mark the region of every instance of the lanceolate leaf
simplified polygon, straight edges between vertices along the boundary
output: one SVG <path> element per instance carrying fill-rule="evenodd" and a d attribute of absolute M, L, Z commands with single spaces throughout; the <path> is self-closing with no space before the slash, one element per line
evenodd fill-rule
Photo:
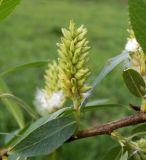
<path fill-rule="evenodd" d="M 0 0 L 0 22 L 2 20 L 10 14 L 15 8 L 18 4 L 19 4 L 20 0 Z"/>
<path fill-rule="evenodd" d="M 22 100 L 19 98 L 9 93 L 2 93 L 4 94 L 0 94 L 0 98 L 10 99 L 11 100 L 17 104 L 21 107 L 22 107 L 22 110 L 23 108 L 26 112 L 27 110 L 27 112 L 32 118 L 37 119 L 38 118 L 38 114 L 27 104 Z"/>
<path fill-rule="evenodd" d="M 2 98 L 2 101 L 7 108 L 8 110 L 13 116 L 16 120 L 20 127 L 21 128 L 25 127 L 24 126 L 24 122 L 23 115 L 20 109 L 20 108 L 15 102 L 5 98 Z M 10 91 L 7 85 L 4 81 L 5 80 L 0 79 L 0 94 L 6 93 L 4 92 L 10 93 Z"/>
<path fill-rule="evenodd" d="M 16 145 L 17 140 L 24 134 L 27 129 L 28 129 L 29 125 L 27 125 L 22 129 L 20 129 L 8 134 L 7 137 L 6 135 L 4 141 L 5 139 L 5 147 L 7 148 L 14 145 L 15 143 Z"/>
<path fill-rule="evenodd" d="M 34 131 L 31 132 L 28 136 L 23 139 L 13 147 L 11 152 L 10 153 L 19 155 L 23 157 L 23 156 L 27 157 L 40 155 L 44 155 L 52 153 L 53 151 L 59 147 L 68 139 L 72 136 L 76 128 L 76 120 L 75 122 L 74 118 L 68 117 L 61 117 L 56 119 L 55 119 L 46 123 L 42 125 Z"/>
<path fill-rule="evenodd" d="M 4 71 L 0 73 L 0 76 L 5 76 L 11 73 L 26 69 L 40 67 L 47 65 L 49 61 L 35 61 L 37 62 L 33 62 L 25 64 L 24 64 L 9 68 L 10 69 L 7 69 Z"/>
<path fill-rule="evenodd" d="M 146 30 L 145 32 L 146 24 L 146 2 L 145 4 L 144 0 L 129 0 L 129 12 L 131 24 L 135 34 L 137 40 L 140 44 L 142 48 L 146 55 Z"/>
<path fill-rule="evenodd" d="M 20 130 L 15 130 L 17 131 L 14 131 L 10 133 L 8 133 L 6 134 L 4 139 L 5 143 L 6 144 L 11 141 L 14 137 L 17 137 Z"/>
<path fill-rule="evenodd" d="M 27 158 L 18 156 L 16 155 L 10 155 L 8 158 L 8 160 L 27 160 Z"/>
<path fill-rule="evenodd" d="M 136 71 L 132 69 L 126 69 L 123 73 L 123 77 L 126 85 L 130 92 L 134 95 L 138 97 L 143 97 L 146 93 L 146 86 L 144 81 L 140 74 Z"/>
<path fill-rule="evenodd" d="M 81 105 L 81 107 L 86 105 L 87 102 L 89 98 L 95 90 L 96 88 L 100 83 L 113 69 L 120 63 L 128 57 L 128 53 L 127 51 L 123 51 L 122 53 L 108 60 L 107 62 L 101 71 L 97 76 L 94 83 L 93 84 L 93 85 L 92 89 L 88 92 L 87 97 L 86 95 Z"/>
<path fill-rule="evenodd" d="M 17 144 L 18 143 L 23 139 L 27 137 L 31 132 L 35 132 L 36 129 L 49 122 L 50 121 L 51 121 L 62 115 L 67 109 L 68 111 L 68 108 L 63 108 L 49 115 L 42 117 L 37 120 L 31 125 L 30 126 L 24 133 L 25 134 L 20 135 L 22 136 L 17 140 Z"/>
<path fill-rule="evenodd" d="M 108 99 L 98 99 L 96 100 L 90 101 L 85 105 L 88 106 L 93 106 L 101 104 L 105 104 L 110 100 Z"/>
<path fill-rule="evenodd" d="M 110 109 L 114 107 L 115 108 L 121 107 L 121 108 L 125 107 L 124 108 L 127 106 L 120 104 L 98 104 L 100 105 L 90 106 L 86 106 L 81 109 L 81 111 L 86 111 L 99 110 L 106 109 Z"/>

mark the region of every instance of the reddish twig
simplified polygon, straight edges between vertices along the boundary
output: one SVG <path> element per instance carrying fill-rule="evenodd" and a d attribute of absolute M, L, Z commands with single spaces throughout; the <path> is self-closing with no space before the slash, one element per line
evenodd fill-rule
<path fill-rule="evenodd" d="M 122 119 L 117 121 L 112 122 L 105 124 L 92 128 L 81 131 L 80 131 L 74 136 L 70 138 L 67 142 L 72 142 L 70 141 L 78 140 L 84 138 L 100 135 L 110 135 L 114 130 L 125 127 L 134 125 L 146 122 L 146 113 L 142 113 L 140 112 L 136 114 Z"/>

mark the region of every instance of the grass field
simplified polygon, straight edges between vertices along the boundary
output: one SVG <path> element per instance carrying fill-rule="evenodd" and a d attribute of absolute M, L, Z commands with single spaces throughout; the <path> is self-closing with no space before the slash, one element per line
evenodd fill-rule
<path fill-rule="evenodd" d="M 2 71 L 13 66 L 38 60 L 45 60 L 49 59 L 51 60 L 57 58 L 57 51 L 56 42 L 60 41 L 61 32 L 61 28 L 68 26 L 70 20 L 72 19 L 79 25 L 84 24 L 88 31 L 88 37 L 91 46 L 90 59 L 89 63 L 92 73 L 92 75 L 89 81 L 91 83 L 104 65 L 106 60 L 116 55 L 122 51 L 126 42 L 127 35 L 128 17 L 127 6 L 126 1 L 116 1 L 112 0 L 106 1 L 83 1 L 55 0 L 51 1 L 43 0 L 25 0 L 19 5 L 13 14 L 0 24 L 0 71 Z M 38 68 L 23 71 L 11 74 L 5 77 L 6 80 L 14 94 L 20 97 L 26 101 L 31 105 L 33 102 L 34 95 L 37 87 L 43 86 L 43 78 L 44 68 Z M 106 145 L 107 150 L 110 145 L 109 138 L 102 137 L 98 139 L 94 138 L 71 144 L 70 148 L 68 144 L 63 148 L 62 158 L 63 160 L 74 159 L 74 155 L 77 155 L 76 160 L 82 160 L 80 159 L 88 160 L 95 159 L 100 160 L 99 156 L 103 153 L 105 146 L 100 146 L 101 143 Z M 132 98 L 123 83 L 121 74 L 122 72 L 121 68 L 119 67 L 109 75 L 97 89 L 93 98 L 109 98 L 113 101 L 121 103 L 129 103 Z M 86 124 L 97 124 L 102 121 L 107 121 L 125 114 L 127 112 L 118 109 L 110 113 L 109 111 L 97 113 L 92 113 L 92 118 Z M 6 111 L 1 104 L 0 117 L 0 130 L 7 132 L 11 130 L 12 126 L 16 128 L 14 121 L 11 121 L 11 117 L 8 112 L 5 116 L 3 116 Z M 87 121 L 91 115 L 87 115 Z M 81 152 L 82 149 L 85 152 Z"/>

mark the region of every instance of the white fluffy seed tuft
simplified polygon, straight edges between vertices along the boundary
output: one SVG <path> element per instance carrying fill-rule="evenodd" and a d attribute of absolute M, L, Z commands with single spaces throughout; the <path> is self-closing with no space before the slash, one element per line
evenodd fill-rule
<path fill-rule="evenodd" d="M 51 113 L 56 110 L 62 107 L 63 102 L 65 98 L 63 93 L 62 91 L 58 91 L 51 94 L 53 95 L 48 96 L 47 92 L 46 91 L 42 89 L 38 89 L 36 93 L 36 95 L 34 103 L 38 112 L 41 114 Z"/>
<path fill-rule="evenodd" d="M 125 49 L 129 52 L 136 52 L 138 50 L 139 46 L 139 45 L 136 39 L 134 38 L 131 39 L 130 38 L 125 46 Z"/>

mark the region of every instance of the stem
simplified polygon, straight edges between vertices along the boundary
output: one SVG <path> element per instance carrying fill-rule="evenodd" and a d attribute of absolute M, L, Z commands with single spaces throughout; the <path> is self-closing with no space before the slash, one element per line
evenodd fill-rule
<path fill-rule="evenodd" d="M 74 98 L 73 102 L 74 104 L 74 109 L 76 110 L 75 114 L 75 118 L 77 122 L 78 128 L 80 124 L 80 104 L 78 100 L 79 99 Z"/>

